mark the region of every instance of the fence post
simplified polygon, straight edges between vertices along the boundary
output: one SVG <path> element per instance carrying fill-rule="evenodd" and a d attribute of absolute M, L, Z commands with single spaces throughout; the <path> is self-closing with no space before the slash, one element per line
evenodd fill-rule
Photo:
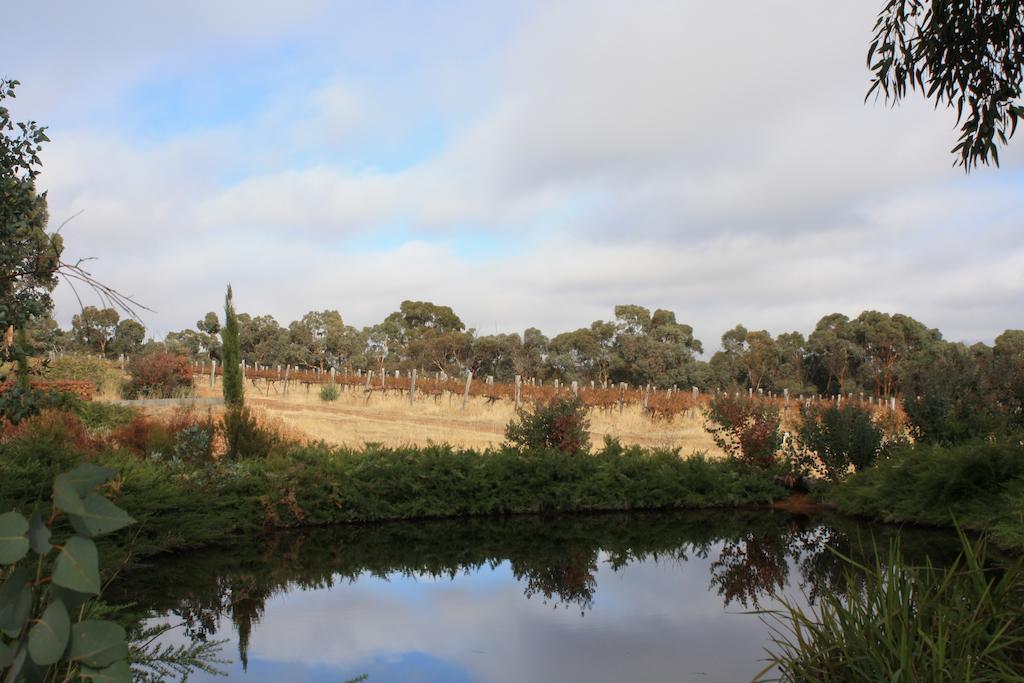
<path fill-rule="evenodd" d="M 417 377 L 417 369 L 412 369 L 410 378 L 409 397 L 409 401 L 410 405 L 413 405 L 415 401 L 416 381 Z"/>
<path fill-rule="evenodd" d="M 515 377 L 514 396 L 514 400 L 515 408 L 518 410 L 520 406 L 521 386 L 521 376 L 517 374 Z"/>
<path fill-rule="evenodd" d="M 466 379 L 463 396 L 462 410 L 465 410 L 467 406 L 469 397 L 471 381 L 472 381 L 472 370 L 467 370 Z"/>
<path fill-rule="evenodd" d="M 571 389 L 572 393 L 574 396 L 578 396 L 578 382 L 574 380 L 571 384 Z"/>

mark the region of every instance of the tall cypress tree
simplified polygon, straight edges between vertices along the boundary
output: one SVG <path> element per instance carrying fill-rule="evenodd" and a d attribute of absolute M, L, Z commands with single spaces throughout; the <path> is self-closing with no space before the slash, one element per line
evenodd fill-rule
<path fill-rule="evenodd" d="M 221 330 L 223 371 L 222 385 L 225 404 L 232 407 L 241 407 L 244 402 L 244 379 L 241 372 L 240 363 L 240 351 L 239 330 L 237 316 L 234 309 L 232 297 L 232 287 L 228 285 L 225 301 L 225 323 Z"/>

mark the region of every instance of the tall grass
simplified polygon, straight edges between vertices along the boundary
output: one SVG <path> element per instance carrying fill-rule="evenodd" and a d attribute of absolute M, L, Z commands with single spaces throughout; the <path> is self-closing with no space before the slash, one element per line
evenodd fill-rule
<path fill-rule="evenodd" d="M 770 665 L 760 676 L 778 675 L 777 679 L 761 678 L 757 680 L 820 681 L 960 682 L 1024 681 L 1024 573 L 1019 560 L 1010 566 L 997 567 L 989 563 L 984 542 L 972 543 L 961 530 L 962 553 L 952 564 L 940 569 L 929 563 L 914 567 L 905 562 L 897 542 L 891 546 L 888 561 L 877 559 L 873 566 L 866 566 L 844 556 L 846 591 L 824 593 L 813 611 L 784 598 L 782 610 L 763 613 L 773 631 Z"/>

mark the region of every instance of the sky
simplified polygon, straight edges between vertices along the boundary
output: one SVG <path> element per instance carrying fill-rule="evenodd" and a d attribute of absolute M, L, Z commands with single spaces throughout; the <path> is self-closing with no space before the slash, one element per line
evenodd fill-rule
<path fill-rule="evenodd" d="M 22 81 L 12 113 L 50 126 L 39 185 L 48 192 L 52 227 L 62 223 L 68 260 L 92 256 L 91 273 L 154 310 L 141 318 L 156 339 L 221 308 L 230 281 L 238 309 L 288 322 L 311 310 L 338 309 L 348 324 L 376 324 L 408 298 L 448 305 L 482 335 L 539 326 L 549 336 L 613 316 L 616 303 L 673 309 L 710 351 L 736 323 L 772 332 L 807 331 L 826 313 L 906 312 L 954 340 L 991 342 L 1003 329 L 1024 327 L 1024 140 L 1016 139 L 1001 155 L 1003 167 L 964 174 L 949 153 L 957 138 L 954 114 L 915 97 L 896 108 L 864 99 L 870 77 L 864 61 L 878 2 L 707 3 L 686 0 L 453 2 L 292 2 L 62 3 L 46 0 L 7 8 L 0 74 Z M 64 283 L 55 293 L 57 319 L 67 326 L 79 303 Z"/>

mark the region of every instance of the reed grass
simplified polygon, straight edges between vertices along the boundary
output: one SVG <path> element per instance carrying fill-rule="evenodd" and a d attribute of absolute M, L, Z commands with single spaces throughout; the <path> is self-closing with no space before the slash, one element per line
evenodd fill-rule
<path fill-rule="evenodd" d="M 914 683 L 1024 681 L 1024 573 L 1019 559 L 1008 566 L 989 562 L 985 541 L 973 542 L 959 529 L 963 551 L 953 563 L 940 569 L 929 563 L 915 567 L 905 562 L 897 541 L 892 544 L 886 562 L 879 558 L 870 567 L 840 554 L 845 564 L 845 591 L 822 593 L 816 607 L 808 608 L 783 597 L 780 610 L 760 612 L 773 632 L 769 666 L 754 680 L 778 680 L 792 683 L 832 681 L 877 681 Z"/>

